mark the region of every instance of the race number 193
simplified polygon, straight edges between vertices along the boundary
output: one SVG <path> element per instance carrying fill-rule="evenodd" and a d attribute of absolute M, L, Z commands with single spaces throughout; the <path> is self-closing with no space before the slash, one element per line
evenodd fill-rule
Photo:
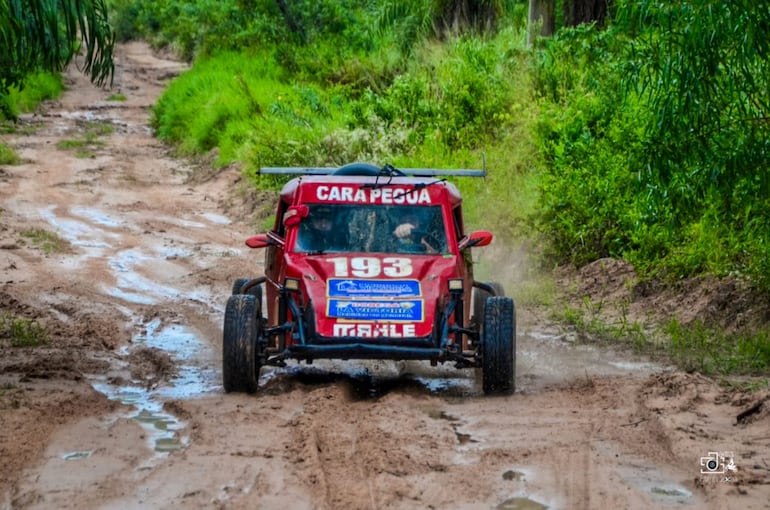
<path fill-rule="evenodd" d="M 410 259 L 399 257 L 386 257 L 381 260 L 374 257 L 335 257 L 335 258 L 326 259 L 334 265 L 334 276 L 339 277 L 347 277 L 351 276 L 365 278 L 376 278 L 382 274 L 389 277 L 406 277 L 411 275 L 413 271 Z"/>

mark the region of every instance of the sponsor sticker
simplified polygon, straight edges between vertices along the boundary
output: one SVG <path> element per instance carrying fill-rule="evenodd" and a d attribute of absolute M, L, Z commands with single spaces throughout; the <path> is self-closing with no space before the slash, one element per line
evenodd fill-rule
<path fill-rule="evenodd" d="M 327 301 L 328 305 L 327 316 L 340 319 L 376 321 L 398 321 L 419 322 L 423 321 L 423 299 L 412 299 L 389 301 L 363 300 L 352 300 L 331 298 Z"/>
<path fill-rule="evenodd" d="M 354 298 L 395 298 L 418 297 L 421 295 L 420 281 L 414 280 L 371 280 L 349 279 L 339 279 L 333 278 L 328 280 L 327 288 L 329 297 Z"/>

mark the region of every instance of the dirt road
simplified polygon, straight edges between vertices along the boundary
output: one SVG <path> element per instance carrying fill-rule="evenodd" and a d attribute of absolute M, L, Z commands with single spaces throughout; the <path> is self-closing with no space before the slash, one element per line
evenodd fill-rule
<path fill-rule="evenodd" d="M 255 231 L 242 207 L 244 185 L 233 168 L 216 174 L 175 158 L 151 136 L 149 109 L 169 79 L 183 70 L 181 64 L 155 56 L 143 43 L 120 46 L 113 90 L 100 90 L 72 71 L 65 96 L 24 119 L 17 132 L 2 137 L 22 155 L 23 165 L 0 167 L 0 269 L 0 312 L 38 321 L 48 332 L 48 343 L 35 347 L 12 347 L 0 338 L 0 508 L 174 508 L 411 509 L 770 508 L 770 403 L 767 392 L 746 394 L 706 379 L 573 342 L 559 329 L 524 309 L 519 310 L 517 393 L 505 398 L 484 398 L 471 373 L 413 363 L 318 363 L 262 373 L 258 395 L 223 394 L 220 375 L 222 315 L 233 279 L 258 274 L 262 253 L 248 250 L 242 241 Z M 713 453 L 733 452 L 733 469 L 719 475 L 701 465 Z M 46 231 L 67 242 L 46 250 Z"/>

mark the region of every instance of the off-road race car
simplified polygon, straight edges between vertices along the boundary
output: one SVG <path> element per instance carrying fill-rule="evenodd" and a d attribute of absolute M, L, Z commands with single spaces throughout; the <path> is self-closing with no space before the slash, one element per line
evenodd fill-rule
<path fill-rule="evenodd" d="M 474 281 L 471 248 L 488 245 L 494 237 L 487 231 L 464 232 L 461 195 L 456 187 L 441 176 L 484 176 L 485 170 L 396 169 L 388 164 L 382 168 L 366 163 L 354 163 L 337 168 L 262 168 L 261 173 L 300 174 L 285 185 L 280 194 L 272 230 L 245 240 L 248 247 L 266 249 L 264 276 L 236 279 L 226 306 L 223 336 L 223 384 L 226 392 L 256 392 L 262 365 L 285 366 L 287 360 L 353 359 L 425 360 L 433 364 L 451 362 L 458 368 L 480 368 L 485 394 L 509 394 L 514 391 L 516 344 L 514 299 L 503 295 L 501 284 Z"/>

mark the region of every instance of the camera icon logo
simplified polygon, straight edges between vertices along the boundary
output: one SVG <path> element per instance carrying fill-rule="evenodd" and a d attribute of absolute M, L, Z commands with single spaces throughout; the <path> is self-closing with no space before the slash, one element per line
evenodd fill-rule
<path fill-rule="evenodd" d="M 725 454 L 718 452 L 708 452 L 707 457 L 700 457 L 700 473 L 706 475 L 723 475 L 726 467 L 732 471 L 735 471 L 732 456 L 730 454 L 730 465 L 725 467 Z"/>
<path fill-rule="evenodd" d="M 701 474 L 725 474 L 725 469 L 724 457 L 718 452 L 708 452 L 706 457 L 700 457 Z"/>

